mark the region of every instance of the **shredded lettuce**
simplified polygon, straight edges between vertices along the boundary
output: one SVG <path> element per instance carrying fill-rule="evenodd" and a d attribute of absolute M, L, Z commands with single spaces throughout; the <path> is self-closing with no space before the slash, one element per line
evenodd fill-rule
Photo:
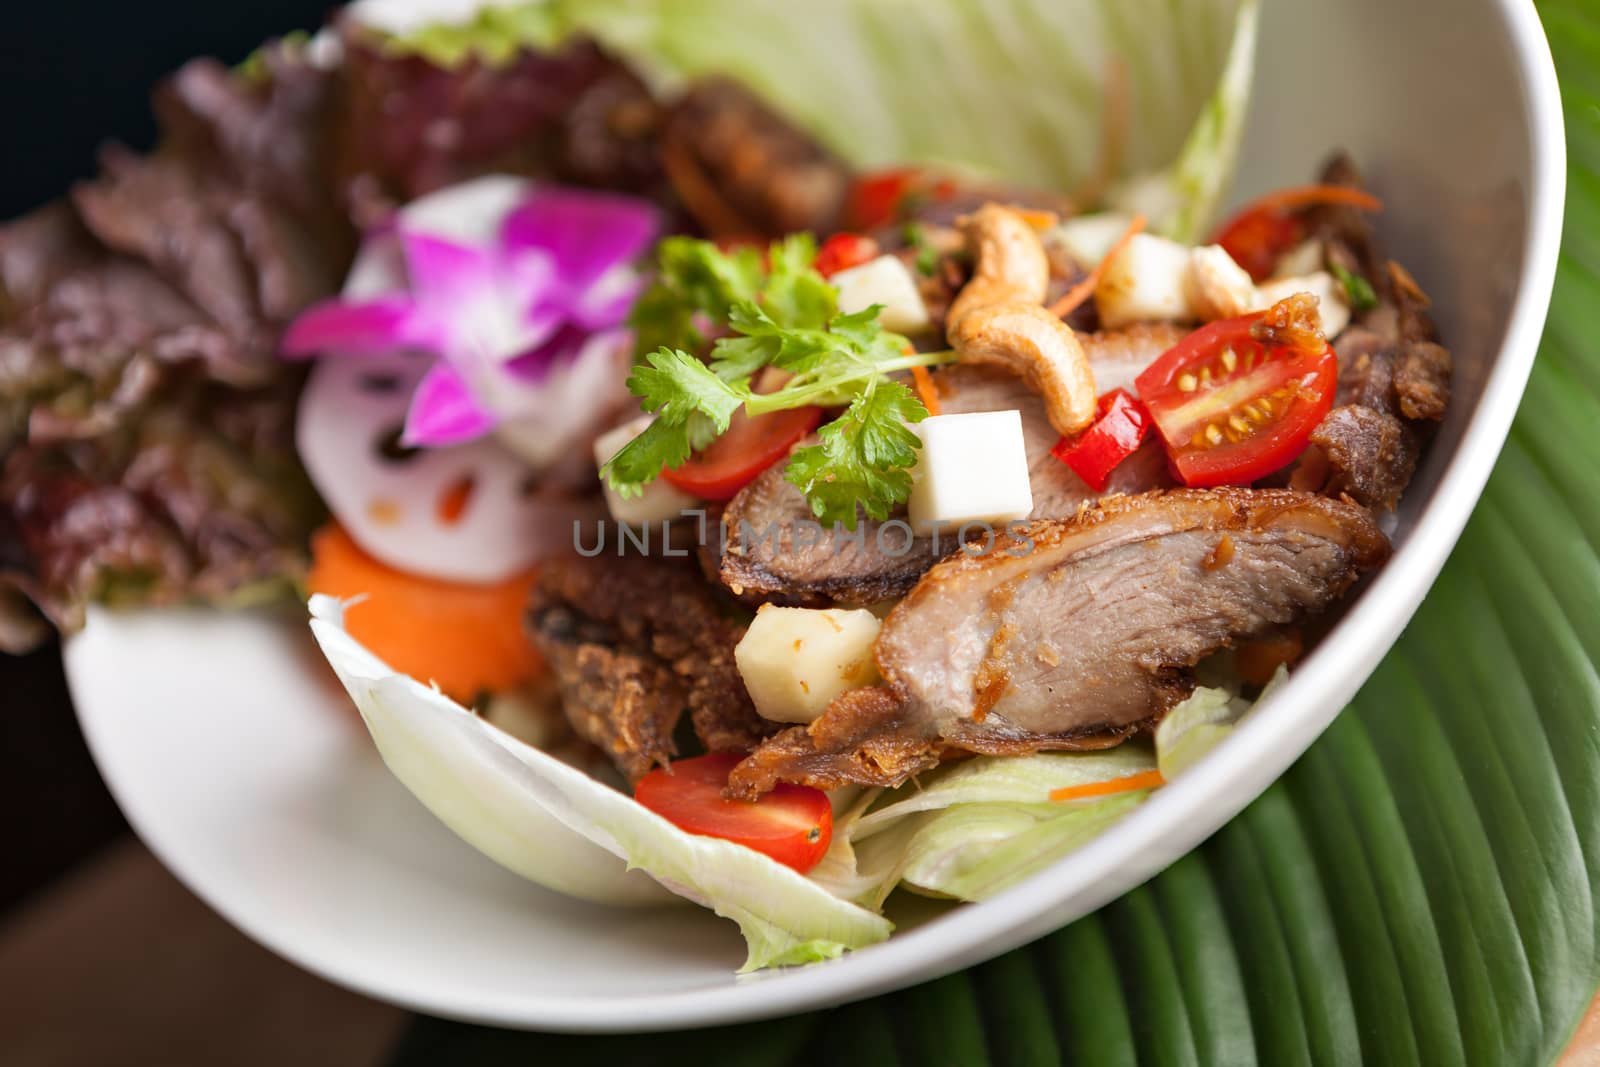
<path fill-rule="evenodd" d="M 725 840 L 688 834 L 595 778 L 498 730 L 437 691 L 391 670 L 344 631 L 341 602 L 320 595 L 311 599 L 312 632 L 357 706 L 384 760 L 396 777 L 458 835 L 507 868 L 537 883 L 572 896 L 609 903 L 635 904 L 660 902 L 671 891 L 737 922 L 748 943 L 745 970 L 813 961 L 884 940 L 893 927 L 886 919 L 837 897 L 818 884 L 759 853 Z"/>

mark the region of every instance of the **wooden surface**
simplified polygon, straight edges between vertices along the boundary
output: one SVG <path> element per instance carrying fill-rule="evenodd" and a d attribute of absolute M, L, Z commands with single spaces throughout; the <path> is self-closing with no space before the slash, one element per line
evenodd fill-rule
<path fill-rule="evenodd" d="M 136 841 L 129 836 L 10 916 L 0 928 L 0 1061 L 10 1067 L 119 1067 L 123 1065 L 266 1067 L 364 1067 L 385 1063 L 408 1017 L 405 1012 L 341 989 L 296 968 L 241 935 L 184 888 Z"/>

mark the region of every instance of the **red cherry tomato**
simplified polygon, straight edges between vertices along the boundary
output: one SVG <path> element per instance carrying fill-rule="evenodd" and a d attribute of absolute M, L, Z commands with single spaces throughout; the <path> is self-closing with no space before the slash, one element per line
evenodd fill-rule
<path fill-rule="evenodd" d="M 857 230 L 871 229 L 899 220 L 912 204 L 920 199 L 949 200 L 957 194 L 959 187 L 954 179 L 918 167 L 901 167 L 866 173 L 855 179 L 848 196 L 844 214 L 846 224 Z"/>
<path fill-rule="evenodd" d="M 1221 245 L 1237 263 L 1259 282 L 1271 276 L 1278 260 L 1302 240 L 1303 228 L 1297 217 L 1271 208 L 1260 208 L 1245 211 L 1231 219 L 1221 227 L 1212 242 Z"/>
<path fill-rule="evenodd" d="M 1063 437 L 1051 450 L 1053 455 L 1064 463 L 1097 492 L 1105 492 L 1112 470 L 1140 447 L 1149 429 L 1150 416 L 1136 398 L 1120 387 L 1099 398 L 1097 419 L 1088 429 L 1072 438 Z"/>
<path fill-rule="evenodd" d="M 914 168 L 895 168 L 866 174 L 857 178 L 851 187 L 846 206 L 845 217 L 850 226 L 864 229 L 882 225 L 894 220 L 903 199 L 914 185 L 919 172 Z"/>
<path fill-rule="evenodd" d="M 1383 204 L 1376 198 L 1356 186 L 1322 184 L 1284 188 L 1268 194 L 1249 204 L 1222 226 L 1212 238 L 1212 243 L 1222 245 L 1237 263 L 1249 272 L 1257 282 L 1270 275 L 1279 259 L 1305 237 L 1304 226 L 1298 214 L 1298 210 L 1315 205 L 1343 205 L 1367 211 L 1380 211 Z"/>
<path fill-rule="evenodd" d="M 844 232 L 833 235 L 820 247 L 814 264 L 815 269 L 825 277 L 830 277 L 842 271 L 866 263 L 879 255 L 879 244 L 872 238 L 854 232 Z"/>
<path fill-rule="evenodd" d="M 1330 410 L 1337 386 L 1337 359 L 1330 345 L 1317 352 L 1290 346 L 1268 347 L 1252 338 L 1251 327 L 1263 316 L 1255 314 L 1209 324 L 1189 335 L 1140 374 L 1134 384 L 1166 446 L 1173 469 L 1183 483 L 1190 486 L 1246 485 L 1287 465 L 1302 452 L 1312 431 Z"/>
<path fill-rule="evenodd" d="M 770 466 L 786 456 L 794 444 L 813 430 L 821 420 L 822 408 L 804 407 L 750 417 L 740 410 L 733 415 L 728 430 L 703 450 L 693 455 L 680 467 L 664 469 L 662 475 L 669 483 L 689 494 L 711 501 L 726 501 Z"/>
<path fill-rule="evenodd" d="M 636 801 L 689 833 L 726 839 L 758 851 L 804 874 L 815 866 L 827 851 L 831 840 L 832 812 L 828 796 L 819 789 L 783 783 L 757 801 L 727 800 L 722 795 L 732 769 L 743 757 L 729 752 L 673 761 L 670 769 L 655 769 L 641 778 L 635 787 Z"/>

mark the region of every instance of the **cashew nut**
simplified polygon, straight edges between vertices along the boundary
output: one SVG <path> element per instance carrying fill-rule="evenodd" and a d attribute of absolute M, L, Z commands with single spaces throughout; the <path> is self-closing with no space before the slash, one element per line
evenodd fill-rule
<path fill-rule="evenodd" d="M 1046 295 L 1050 271 L 1048 259 L 1039 236 L 1022 211 L 989 202 L 959 222 L 974 259 L 974 270 L 971 278 L 950 306 L 946 320 L 952 329 L 969 313 L 979 308 L 1004 303 L 1042 304 Z"/>
<path fill-rule="evenodd" d="M 1036 301 L 1004 303 L 977 308 L 959 319 L 949 337 L 962 362 L 998 365 L 1022 376 L 1028 387 L 1043 398 L 1050 423 L 1063 436 L 1084 431 L 1096 417 L 1096 391 L 1092 372 L 1079 339 L 1068 325 Z"/>
<path fill-rule="evenodd" d="M 1201 321 L 1208 322 L 1240 316 L 1253 309 L 1257 289 L 1249 273 L 1237 264 L 1222 246 L 1210 245 L 1191 250 L 1185 284 L 1187 298 L 1195 314 Z"/>

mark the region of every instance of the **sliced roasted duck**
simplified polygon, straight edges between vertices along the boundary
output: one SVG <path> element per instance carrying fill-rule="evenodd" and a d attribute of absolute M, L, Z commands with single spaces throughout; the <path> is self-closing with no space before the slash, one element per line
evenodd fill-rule
<path fill-rule="evenodd" d="M 554 560 L 544 567 L 529 609 L 530 636 L 551 667 L 568 718 L 577 734 L 602 749 L 631 780 L 677 755 L 674 734 L 685 708 L 689 711 L 696 735 L 709 751 L 746 751 L 777 728 L 756 714 L 732 655 L 742 629 L 724 616 L 712 587 L 691 570 L 666 560 L 638 557 Z"/>
<path fill-rule="evenodd" d="M 1335 343 L 1341 369 L 1337 404 L 1311 436 L 1311 447 L 1293 472 L 1291 485 L 1351 498 L 1372 508 L 1393 509 L 1412 478 L 1423 447 L 1448 408 L 1452 362 L 1450 352 L 1439 344 L 1436 327 L 1428 313 L 1430 300 L 1403 266 L 1384 258 L 1368 215 L 1350 206 L 1325 205 L 1306 212 L 1307 230 L 1324 244 L 1324 256 L 1331 265 L 1364 277 L 1372 284 L 1377 300 Z M 1322 179 L 1329 184 L 1360 186 L 1360 176 L 1347 157 L 1338 156 L 1326 168 Z"/>
<path fill-rule="evenodd" d="M 726 540 L 720 563 L 720 579 L 735 595 L 803 604 L 868 604 L 905 593 L 933 563 L 957 548 L 952 539 L 913 538 L 903 522 L 891 528 L 864 518 L 857 533 L 818 529 L 802 493 L 784 479 L 783 463 L 764 472 L 732 501 L 722 516 Z M 983 367 L 963 366 L 946 369 L 935 376 L 944 413 L 1020 410 L 1034 501 L 1033 518 L 1065 518 L 1100 496 L 1133 493 L 1172 485 L 1159 443 L 1152 441 L 1117 468 L 1104 494 L 1097 493 L 1049 452 L 1061 436 L 1051 427 L 1041 399 L 1013 374 Z M 1184 335 L 1180 327 L 1155 324 L 1082 337 L 1101 392 L 1128 385 L 1136 374 Z"/>
<path fill-rule="evenodd" d="M 1364 508 L 1312 494 L 1285 490 L 1218 489 L 1153 492 L 1103 501 L 1068 520 L 1032 520 L 976 558 L 962 553 L 934 566 L 885 621 L 874 651 L 884 686 L 845 694 L 811 725 L 791 728 L 762 744 L 735 770 L 730 787 L 738 796 L 756 797 L 783 781 L 830 788 L 847 783 L 895 785 L 954 751 L 997 754 L 1107 746 L 1154 722 L 1194 688 L 1189 668 L 1216 651 L 1323 611 L 1390 552 L 1387 541 Z"/>

